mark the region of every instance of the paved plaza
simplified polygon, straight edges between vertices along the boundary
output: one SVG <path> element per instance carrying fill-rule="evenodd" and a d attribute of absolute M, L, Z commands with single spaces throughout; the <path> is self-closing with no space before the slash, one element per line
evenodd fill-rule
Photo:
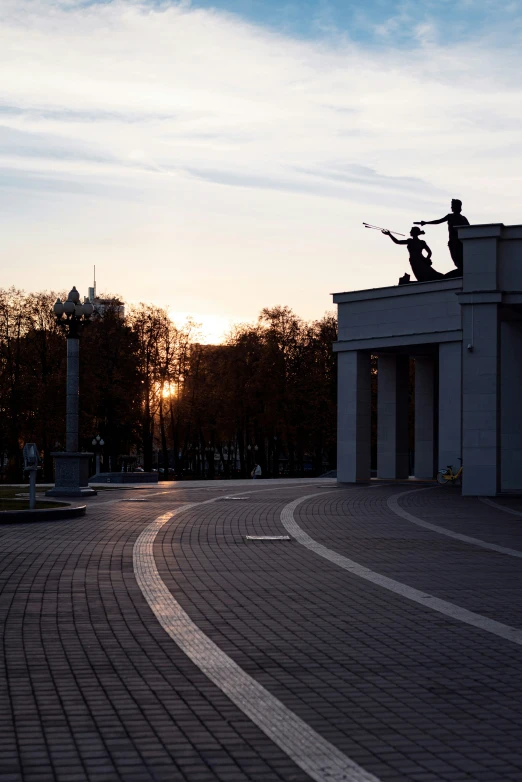
<path fill-rule="evenodd" d="M 86 517 L 67 521 L 0 526 L 1 584 L 0 610 L 4 628 L 0 704 L 0 782 L 212 782 L 305 782 L 310 779 L 331 782 L 522 781 L 522 498 L 464 498 L 453 488 L 420 484 L 376 483 L 338 488 L 334 480 L 162 484 L 150 488 L 105 490 L 89 500 Z M 246 536 L 289 536 L 281 541 L 245 540 Z"/>

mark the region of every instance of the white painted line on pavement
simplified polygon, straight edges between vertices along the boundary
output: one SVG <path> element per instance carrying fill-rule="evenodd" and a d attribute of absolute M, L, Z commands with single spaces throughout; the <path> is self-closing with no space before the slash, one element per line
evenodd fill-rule
<path fill-rule="evenodd" d="M 134 571 L 139 586 L 156 617 L 167 633 L 198 668 L 254 723 L 302 769 L 316 782 L 379 782 L 378 778 L 366 771 L 321 736 L 241 668 L 198 628 L 175 599 L 161 578 L 156 565 L 153 551 L 154 541 L 160 529 L 175 516 L 192 508 L 214 502 L 217 498 L 202 502 L 189 504 L 161 516 L 145 528 L 135 543 L 133 554 Z"/>
<path fill-rule="evenodd" d="M 434 596 L 378 573 L 322 545 L 309 536 L 296 522 L 294 516 L 294 509 L 303 502 L 317 496 L 317 493 L 293 500 L 281 510 L 281 521 L 286 530 L 300 543 L 317 554 L 355 575 L 403 597 L 447 616 L 491 633 L 522 646 L 522 630 L 491 619 Z"/>
<path fill-rule="evenodd" d="M 408 521 L 416 525 L 457 540 L 503 554 L 519 558 L 522 558 L 522 551 L 487 542 L 483 540 L 452 531 L 444 527 L 427 522 L 410 513 L 400 506 L 398 501 L 402 497 L 414 491 L 425 491 L 436 487 L 429 487 L 425 489 L 410 490 L 391 496 L 387 501 L 387 505 L 395 514 Z M 508 510 L 503 508 L 490 501 L 483 499 L 481 500 L 495 507 L 500 507 L 502 510 Z M 518 515 L 522 515 L 522 513 L 507 511 Z"/>
<path fill-rule="evenodd" d="M 507 513 L 517 516 L 522 516 L 522 512 L 501 505 L 488 498 L 484 497 L 477 498 L 483 503 Z"/>

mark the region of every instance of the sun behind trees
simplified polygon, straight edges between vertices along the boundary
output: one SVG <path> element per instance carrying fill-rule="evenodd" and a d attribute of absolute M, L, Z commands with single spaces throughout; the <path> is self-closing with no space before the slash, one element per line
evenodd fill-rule
<path fill-rule="evenodd" d="M 336 322 L 333 314 L 312 322 L 304 322 L 287 307 L 263 308 L 257 323 L 236 325 L 222 345 L 203 345 L 198 342 L 198 325 L 189 320 L 180 328 L 173 323 L 165 309 L 143 304 L 127 308 L 123 319 L 116 306 L 106 306 L 103 315 L 95 315 L 82 336 L 80 372 L 80 448 L 89 450 L 93 436 L 100 434 L 105 441 L 103 470 L 121 470 L 121 456 L 135 453 L 146 471 L 159 467 L 163 478 L 248 476 L 256 460 L 266 476 L 320 474 L 335 464 L 336 364 L 331 345 L 336 338 Z M 53 481 L 51 452 L 63 446 L 65 419 L 65 353 L 63 336 L 56 327 L 51 308 L 60 292 L 28 293 L 14 289 L 0 290 L 0 469 L 3 480 L 22 480 L 22 448 L 25 441 L 35 441 L 43 452 L 43 480 Z"/>

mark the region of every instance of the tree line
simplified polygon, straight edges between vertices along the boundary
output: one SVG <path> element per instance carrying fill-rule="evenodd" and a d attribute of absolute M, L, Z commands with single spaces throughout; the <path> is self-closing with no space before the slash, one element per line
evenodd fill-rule
<path fill-rule="evenodd" d="M 122 318 L 117 297 L 105 296 L 104 312 L 96 312 L 82 335 L 80 350 L 80 439 L 82 451 L 92 450 L 92 439 L 99 434 L 103 440 L 103 471 L 119 471 L 133 454 L 145 470 L 160 469 L 165 477 L 246 477 L 257 461 L 265 476 L 319 474 L 335 466 L 336 396 L 336 361 L 331 347 L 336 338 L 336 321 L 332 313 L 312 322 L 303 321 L 287 307 L 264 308 L 255 324 L 236 324 L 222 344 L 208 345 L 198 342 L 198 326 L 189 320 L 183 326 L 175 325 L 166 310 L 149 304 L 126 307 Z M 53 305 L 60 292 L 27 293 L 13 288 L 0 290 L 0 471 L 4 480 L 22 480 L 22 449 L 25 442 L 36 442 L 42 454 L 43 480 L 53 481 L 52 452 L 65 448 L 65 398 L 66 364 L 65 336 L 54 320 Z"/>

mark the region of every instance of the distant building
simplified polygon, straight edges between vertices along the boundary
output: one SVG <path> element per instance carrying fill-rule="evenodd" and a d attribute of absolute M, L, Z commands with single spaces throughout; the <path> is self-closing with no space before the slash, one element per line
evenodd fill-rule
<path fill-rule="evenodd" d="M 94 268 L 94 280 L 93 287 L 88 287 L 88 297 L 86 297 L 84 301 L 88 301 L 93 305 L 95 313 L 102 317 L 108 309 L 114 312 L 122 319 L 125 317 L 125 304 L 117 298 L 99 298 L 96 293 L 95 266 Z"/>

